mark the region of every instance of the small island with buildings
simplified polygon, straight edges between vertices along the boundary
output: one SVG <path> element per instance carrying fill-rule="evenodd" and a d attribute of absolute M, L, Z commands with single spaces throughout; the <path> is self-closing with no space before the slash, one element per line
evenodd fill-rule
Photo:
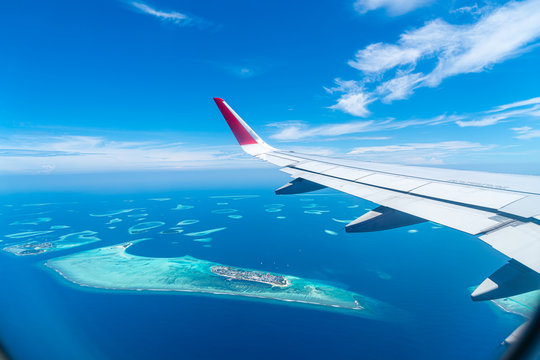
<path fill-rule="evenodd" d="M 232 267 L 226 266 L 212 266 L 211 269 L 212 273 L 225 277 L 231 280 L 239 280 L 250 281 L 268 284 L 275 286 L 284 287 L 289 286 L 289 282 L 284 276 L 280 275 L 276 275 L 269 273 L 265 273 L 261 272 L 236 269 Z"/>

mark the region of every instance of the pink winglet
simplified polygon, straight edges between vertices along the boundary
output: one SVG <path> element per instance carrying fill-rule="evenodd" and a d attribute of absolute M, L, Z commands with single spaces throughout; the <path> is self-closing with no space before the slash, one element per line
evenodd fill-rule
<path fill-rule="evenodd" d="M 257 142 L 253 137 L 246 129 L 232 111 L 228 108 L 223 99 L 219 98 L 213 98 L 220 111 L 224 117 L 237 140 L 240 145 L 258 144 Z"/>

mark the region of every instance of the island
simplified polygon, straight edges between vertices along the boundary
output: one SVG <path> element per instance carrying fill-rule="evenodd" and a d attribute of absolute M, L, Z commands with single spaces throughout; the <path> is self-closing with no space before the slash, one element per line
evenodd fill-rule
<path fill-rule="evenodd" d="M 85 230 L 80 232 L 72 233 L 61 236 L 56 239 L 52 239 L 51 236 L 47 237 L 36 237 L 28 241 L 16 244 L 6 246 L 2 250 L 17 256 L 35 255 L 63 250 L 88 244 L 99 241 L 101 240 L 96 236 L 97 232 L 89 230 Z"/>
<path fill-rule="evenodd" d="M 52 250 L 53 246 L 53 242 L 45 242 L 39 243 L 25 243 L 20 245 L 16 247 L 8 247 L 3 250 L 10 252 L 20 256 L 29 255 L 35 255 L 48 252 Z"/>
<path fill-rule="evenodd" d="M 47 260 L 44 265 L 64 279 L 77 286 L 114 291 L 159 292 L 178 293 L 262 302 L 334 312 L 367 318 L 391 321 L 407 320 L 409 316 L 402 311 L 386 303 L 328 283 L 291 275 L 269 273 L 252 269 L 234 267 L 188 256 L 160 258 L 136 255 L 129 252 L 139 242 L 152 240 L 145 238 L 115 245 L 92 249 Z"/>
<path fill-rule="evenodd" d="M 211 271 L 215 274 L 228 278 L 230 280 L 239 280 L 250 281 L 268 284 L 274 286 L 285 287 L 290 285 L 286 278 L 282 275 L 276 275 L 269 273 L 264 273 L 256 271 L 245 271 L 238 269 L 233 268 L 229 266 L 212 266 Z"/>
<path fill-rule="evenodd" d="M 540 290 L 536 290 L 520 294 L 505 298 L 494 299 L 489 301 L 494 307 L 498 311 L 502 310 L 502 313 L 508 313 L 516 315 L 524 319 L 529 320 L 533 318 L 540 305 Z M 469 292 L 471 293 L 476 289 L 475 285 L 474 287 L 469 287 Z"/>

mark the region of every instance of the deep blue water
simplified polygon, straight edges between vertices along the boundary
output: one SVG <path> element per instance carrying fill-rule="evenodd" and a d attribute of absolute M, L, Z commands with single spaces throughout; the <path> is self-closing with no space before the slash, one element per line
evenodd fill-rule
<path fill-rule="evenodd" d="M 239 195 L 238 191 L 219 190 L 173 193 L 102 195 L 56 193 L 3 196 L 0 205 L 2 237 L 1 247 L 29 239 L 9 239 L 5 235 L 27 230 L 46 230 L 52 225 L 70 225 L 69 229 L 54 230 L 52 238 L 82 230 L 98 231 L 99 242 L 53 253 L 18 257 L 0 250 L 0 339 L 10 355 L 17 359 L 152 358 L 195 358 L 268 359 L 283 358 L 348 359 L 354 358 L 383 359 L 451 359 L 462 358 L 493 359 L 505 350 L 498 344 L 524 320 L 516 316 L 502 313 L 489 303 L 473 303 L 466 288 L 477 284 L 507 261 L 504 257 L 476 238 L 429 222 L 405 228 L 375 233 L 345 234 L 344 225 L 331 219 L 353 219 L 376 205 L 362 200 L 335 192 L 316 193 L 300 196 L 275 196 L 270 190 L 248 191 L 260 197 L 238 200 L 210 197 L 217 195 Z M 46 259 L 143 237 L 153 238 L 129 248 L 133 254 L 156 257 L 191 256 L 224 264 L 287 274 L 324 281 L 388 303 L 411 314 L 411 320 L 404 323 L 378 321 L 325 311 L 274 304 L 193 295 L 131 292 L 91 289 L 72 284 L 43 266 Z M 199 219 L 199 223 L 184 227 L 187 232 L 227 226 L 227 230 L 212 234 L 211 248 L 183 234 L 158 234 L 183 219 Z M 130 235 L 127 228 L 140 222 L 127 214 L 147 213 L 146 221 L 164 221 L 166 225 L 143 234 Z M 145 209 L 110 217 L 93 217 L 88 214 L 128 208 Z M 9 225 L 15 220 L 49 216 L 52 221 L 33 225 Z M 235 208 L 242 219 L 232 219 L 225 214 L 214 214 L 213 209 Z M 308 215 L 303 207 L 312 203 L 318 204 L 316 208 L 330 212 Z M 284 204 L 281 212 L 266 212 L 265 204 Z M 104 223 L 115 217 L 124 219 L 111 229 Z M 189 210 L 171 211 L 179 203 L 195 206 Z M 168 201 L 154 201 L 149 198 L 172 198 Z M 338 236 L 328 235 L 324 230 L 336 231 Z"/>

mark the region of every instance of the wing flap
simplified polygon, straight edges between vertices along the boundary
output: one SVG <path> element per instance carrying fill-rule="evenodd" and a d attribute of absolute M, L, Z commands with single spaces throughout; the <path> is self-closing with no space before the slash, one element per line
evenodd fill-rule
<path fill-rule="evenodd" d="M 498 216 L 491 212 L 425 198 L 414 195 L 336 178 L 325 175 L 312 173 L 294 168 L 285 168 L 281 170 L 288 173 L 295 177 L 300 177 L 320 184 L 373 202 L 403 212 L 475 235 L 486 232 L 493 228 L 500 226 L 512 220 L 503 216 Z"/>
<path fill-rule="evenodd" d="M 536 195 L 530 195 L 520 199 L 501 208 L 500 210 L 504 212 L 516 215 L 524 218 L 533 217 L 540 220 L 540 196 Z"/>
<path fill-rule="evenodd" d="M 385 173 L 364 170 L 312 160 L 308 160 L 287 166 L 310 173 L 358 183 L 394 191 L 402 192 L 443 201 L 488 209 L 498 210 L 508 206 L 509 214 L 524 207 L 518 203 L 527 199 L 527 194 L 513 192 L 502 190 L 482 188 L 466 185 L 455 184 Z M 536 206 L 540 206 L 540 204 L 532 201 L 526 203 L 529 213 L 536 215 Z M 517 203 L 514 207 L 510 207 L 513 203 Z"/>
<path fill-rule="evenodd" d="M 496 216 L 493 213 L 481 210 L 463 207 L 458 205 L 445 203 L 428 199 L 414 199 L 414 197 L 402 197 L 384 205 L 392 208 L 453 228 L 473 235 L 477 235 L 495 227 L 497 227 L 511 220 L 504 217 Z"/>
<path fill-rule="evenodd" d="M 373 172 L 382 173 L 426 180 L 431 182 L 435 181 L 488 189 L 501 190 L 520 193 L 540 195 L 540 176 L 535 176 L 510 174 L 492 173 L 464 170 L 458 170 L 442 168 L 413 166 L 371 162 L 335 158 L 278 150 L 278 154 L 290 154 L 301 160 L 313 160 L 341 166 L 348 168 L 357 169 Z"/>
<path fill-rule="evenodd" d="M 331 164 L 315 161 L 306 161 L 308 162 L 303 162 L 296 165 L 293 167 L 312 172 L 321 173 L 323 173 L 331 169 L 337 167 L 337 165 Z"/>
<path fill-rule="evenodd" d="M 517 221 L 509 225 L 495 230 L 479 237 L 487 243 L 497 250 L 527 266 L 537 272 L 540 272 L 540 226 L 534 223 L 529 222 L 525 223 Z"/>
<path fill-rule="evenodd" d="M 342 179 L 354 181 L 361 178 L 374 174 L 373 172 L 362 170 L 352 168 L 348 168 L 339 166 L 333 168 L 326 171 L 325 172 L 327 175 L 340 178 Z"/>
<path fill-rule="evenodd" d="M 411 191 L 412 193 L 425 196 L 461 203 L 493 209 L 498 209 L 520 199 L 524 198 L 525 194 L 514 193 L 502 191 L 485 189 L 481 189 L 474 187 L 463 185 L 452 184 L 436 182 L 432 182 L 423 186 L 421 186 Z"/>
<path fill-rule="evenodd" d="M 411 191 L 415 189 L 424 185 L 429 184 L 429 181 L 400 176 L 377 173 L 377 174 L 370 175 L 357 180 L 357 182 L 370 185 L 378 186 L 395 190 L 407 192 Z"/>

